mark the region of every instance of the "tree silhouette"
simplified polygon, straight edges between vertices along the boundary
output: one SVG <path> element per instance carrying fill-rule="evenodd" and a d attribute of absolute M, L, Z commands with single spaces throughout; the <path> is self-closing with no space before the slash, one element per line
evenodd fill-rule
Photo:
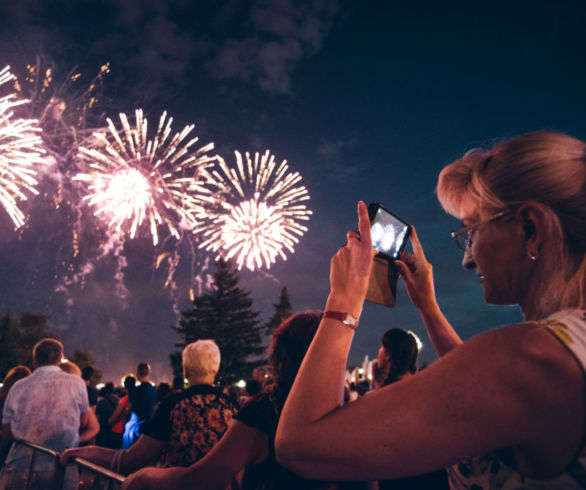
<path fill-rule="evenodd" d="M 264 326 L 266 333 L 270 335 L 282 322 L 292 314 L 292 308 L 290 298 L 288 291 L 286 287 L 282 287 L 280 293 L 278 302 L 275 304 L 273 304 L 274 309 L 274 313 L 268 322 Z"/>
<path fill-rule="evenodd" d="M 101 382 L 102 378 L 102 371 L 95 367 L 96 362 L 93 356 L 89 350 L 85 348 L 80 349 L 76 349 L 70 359 L 73 362 L 81 369 L 87 366 L 92 366 L 94 369 L 94 373 L 90 380 L 92 386 L 95 386 Z"/>
<path fill-rule="evenodd" d="M 20 314 L 18 318 L 13 317 L 8 314 L 0 317 L 0 380 L 3 379 L 7 372 L 13 367 L 17 365 L 25 365 L 32 368 L 32 350 L 35 344 L 40 340 L 47 337 L 57 338 L 56 336 L 48 333 L 47 330 L 48 316 L 40 313 L 32 313 L 26 312 Z"/>
<path fill-rule="evenodd" d="M 175 345 L 181 349 L 169 355 L 175 376 L 181 374 L 181 351 L 187 344 L 202 339 L 213 339 L 219 347 L 222 359 L 218 379 L 224 383 L 230 383 L 238 379 L 248 377 L 252 368 L 259 364 L 255 358 L 264 353 L 261 336 L 262 328 L 258 319 L 259 313 L 252 310 L 252 300 L 250 292 L 239 287 L 239 278 L 237 270 L 228 262 L 220 258 L 217 262 L 213 284 L 210 291 L 194 299 L 192 309 L 182 312 L 178 326 L 172 326 L 181 336 L 183 341 Z"/>

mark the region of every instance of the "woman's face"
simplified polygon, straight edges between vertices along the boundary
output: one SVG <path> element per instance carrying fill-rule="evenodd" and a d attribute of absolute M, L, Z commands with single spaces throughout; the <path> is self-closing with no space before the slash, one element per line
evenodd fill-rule
<path fill-rule="evenodd" d="M 388 366 L 386 365 L 390 364 L 390 360 L 383 345 L 381 343 L 381 345 L 378 352 L 377 361 L 377 365 L 380 369 L 384 369 L 386 370 Z"/>
<path fill-rule="evenodd" d="M 477 275 L 484 291 L 484 298 L 488 303 L 505 305 L 516 304 L 522 304 L 527 287 L 527 259 L 521 227 L 509 218 L 504 217 L 483 224 L 470 231 L 470 246 L 464 251 L 463 267 L 468 270 L 473 270 Z M 481 218 L 478 213 L 476 204 L 465 198 L 460 209 L 460 219 L 465 226 L 473 226 L 485 220 L 491 216 Z"/>

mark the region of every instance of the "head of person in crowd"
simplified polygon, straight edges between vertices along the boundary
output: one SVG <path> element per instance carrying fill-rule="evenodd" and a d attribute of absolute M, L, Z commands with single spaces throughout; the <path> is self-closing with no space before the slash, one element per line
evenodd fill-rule
<path fill-rule="evenodd" d="M 63 360 L 63 346 L 61 342 L 52 338 L 46 338 L 39 341 L 33 348 L 33 363 L 35 368 L 50 365 L 57 365 Z"/>
<path fill-rule="evenodd" d="M 137 368 L 136 372 L 138 381 L 143 382 L 148 381 L 151 370 L 150 366 L 148 363 L 142 362 L 137 365 Z"/>
<path fill-rule="evenodd" d="M 156 401 L 159 402 L 161 401 L 168 395 L 172 392 L 171 386 L 166 382 L 163 382 L 159 383 L 156 389 Z"/>
<path fill-rule="evenodd" d="M 257 394 L 261 392 L 263 387 L 261 383 L 255 379 L 247 379 L 245 388 L 247 396 L 252 396 Z"/>
<path fill-rule="evenodd" d="M 418 353 L 418 349 L 416 339 L 411 333 L 399 328 L 393 328 L 386 331 L 383 335 L 378 353 L 377 362 L 377 368 L 383 380 L 382 385 L 385 386 L 399 380 L 404 377 L 409 375 L 415 373 L 417 369 L 416 364 Z"/>
<path fill-rule="evenodd" d="M 21 379 L 26 377 L 31 374 L 31 370 L 27 366 L 21 365 L 17 365 L 8 371 L 2 383 L 2 387 L 0 389 L 0 401 L 4 401 L 9 391 L 16 382 Z"/>
<path fill-rule="evenodd" d="M 136 384 L 136 379 L 133 375 L 129 375 L 124 378 L 123 384 L 128 394 L 129 393 L 135 388 Z"/>
<path fill-rule="evenodd" d="M 61 359 L 63 360 L 59 363 L 59 367 L 65 372 L 69 374 L 71 374 L 82 377 L 82 371 L 76 364 L 71 361 L 67 359 Z"/>
<path fill-rule="evenodd" d="M 185 386 L 185 379 L 183 375 L 177 375 L 173 377 L 172 384 L 172 389 L 174 392 L 178 392 L 183 390 Z"/>
<path fill-rule="evenodd" d="M 290 316 L 273 332 L 269 358 L 269 364 L 273 373 L 269 386 L 273 389 L 285 394 L 290 390 L 305 354 L 316 332 L 322 316 L 322 312 L 307 311 Z"/>
<path fill-rule="evenodd" d="M 82 369 L 82 373 L 81 375 L 84 380 L 87 384 L 89 384 L 91 379 L 93 376 L 95 371 L 93 367 L 91 366 L 86 366 Z"/>
<path fill-rule="evenodd" d="M 584 307 L 586 303 L 586 144 L 572 137 L 561 133 L 541 131 L 521 135 L 487 150 L 479 149 L 470 151 L 461 158 L 444 168 L 440 174 L 437 189 L 439 200 L 447 212 L 460 218 L 465 226 L 453 234 L 460 248 L 464 250 L 463 266 L 477 273 L 483 286 L 485 301 L 494 304 L 520 304 L 526 319 L 533 320 L 544 318 L 557 311 L 572 307 Z"/>
<path fill-rule="evenodd" d="M 100 391 L 100 396 L 104 397 L 110 395 L 114 393 L 114 383 L 112 382 L 107 382 Z"/>
<path fill-rule="evenodd" d="M 188 344 L 184 349 L 182 353 L 183 374 L 188 381 L 189 386 L 193 386 L 199 384 L 204 384 L 213 385 L 220 366 L 221 358 L 220 351 L 217 345 L 213 340 L 205 339 Z"/>

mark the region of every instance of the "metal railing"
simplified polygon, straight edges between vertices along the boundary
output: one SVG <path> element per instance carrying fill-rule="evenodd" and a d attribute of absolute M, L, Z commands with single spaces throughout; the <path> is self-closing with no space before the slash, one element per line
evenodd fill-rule
<path fill-rule="evenodd" d="M 73 462 L 77 466 L 79 475 L 79 490 L 117 490 L 124 481 L 125 477 L 81 458 L 74 458 Z M 15 441 L 15 443 L 32 449 L 32 454 L 27 474 L 25 490 L 29 490 L 33 477 L 37 458 L 39 453 L 45 454 L 51 456 L 55 462 L 55 472 L 51 486 L 46 490 L 61 490 L 65 479 L 65 475 L 66 467 L 60 464 L 60 453 L 40 445 L 26 441 Z"/>

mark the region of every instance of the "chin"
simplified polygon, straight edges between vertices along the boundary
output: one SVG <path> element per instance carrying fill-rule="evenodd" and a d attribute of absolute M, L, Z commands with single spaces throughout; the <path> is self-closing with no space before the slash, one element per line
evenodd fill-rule
<path fill-rule="evenodd" d="M 485 302 L 489 304 L 496 305 L 513 305 L 517 303 L 511 299 L 510 295 L 505 292 L 507 291 L 497 290 L 486 284 L 483 284 L 484 298 Z"/>

